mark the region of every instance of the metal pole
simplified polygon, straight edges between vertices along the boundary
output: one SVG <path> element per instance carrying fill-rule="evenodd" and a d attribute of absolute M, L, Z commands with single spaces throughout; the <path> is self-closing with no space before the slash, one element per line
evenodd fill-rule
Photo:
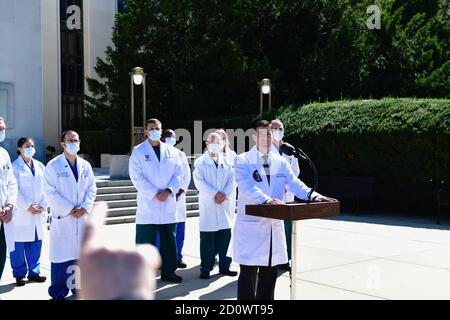
<path fill-rule="evenodd" d="M 297 277 L 296 279 L 297 268 L 297 221 L 292 221 L 291 252 L 291 275 L 290 273 L 291 281 L 291 286 L 290 299 L 292 300 L 296 300 L 297 298 L 297 289 L 296 291 L 297 283 Z"/>
<path fill-rule="evenodd" d="M 134 87 L 133 76 L 131 73 L 131 152 L 133 151 L 134 145 Z"/>
<path fill-rule="evenodd" d="M 263 95 L 261 87 L 260 89 L 260 111 L 259 116 L 260 120 L 262 118 L 263 110 Z"/>
<path fill-rule="evenodd" d="M 147 119 L 146 118 L 146 74 L 144 74 L 143 77 L 143 84 L 142 82 L 143 90 L 143 130 L 145 130 L 145 124 Z"/>
<path fill-rule="evenodd" d="M 268 104 L 269 108 L 269 112 L 271 111 L 272 105 L 272 101 L 271 101 L 272 99 L 271 94 L 272 90 L 270 90 L 268 96 L 269 94 L 268 98 L 269 98 Z"/>

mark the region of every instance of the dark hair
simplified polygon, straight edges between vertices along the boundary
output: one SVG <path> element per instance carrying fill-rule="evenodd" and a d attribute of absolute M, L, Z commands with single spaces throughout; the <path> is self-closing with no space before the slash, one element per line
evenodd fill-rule
<path fill-rule="evenodd" d="M 72 133 L 79 134 L 76 131 L 72 130 L 66 130 L 68 131 L 64 131 L 61 135 L 60 140 L 60 142 L 64 142 L 65 138 L 67 134 Z"/>
<path fill-rule="evenodd" d="M 254 125 L 254 129 L 257 130 L 257 129 L 263 127 L 261 128 L 266 128 L 270 127 L 270 122 L 269 122 L 266 120 L 258 120 Z"/>
<path fill-rule="evenodd" d="M 162 126 L 162 124 L 158 119 L 154 118 L 150 118 L 152 119 L 148 119 L 145 123 L 145 128 L 143 129 L 146 129 L 147 128 L 149 124 L 155 123 L 159 125 L 161 128 Z"/>
<path fill-rule="evenodd" d="M 22 137 L 18 140 L 17 145 L 17 147 L 20 148 L 22 148 L 24 144 L 28 141 L 30 141 L 34 142 L 34 139 L 30 137 Z M 17 155 L 20 155 L 21 154 L 17 149 Z"/>
<path fill-rule="evenodd" d="M 165 139 L 173 136 L 176 133 L 171 129 L 166 129 L 162 134 L 161 139 L 164 143 L 165 141 Z"/>

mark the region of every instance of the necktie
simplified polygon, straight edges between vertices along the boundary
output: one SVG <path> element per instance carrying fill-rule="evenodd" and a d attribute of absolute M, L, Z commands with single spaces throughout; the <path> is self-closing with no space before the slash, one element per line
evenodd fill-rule
<path fill-rule="evenodd" d="M 262 156 L 263 161 L 263 165 L 265 172 L 269 185 L 270 185 L 270 167 L 268 161 L 268 154 L 266 154 Z"/>

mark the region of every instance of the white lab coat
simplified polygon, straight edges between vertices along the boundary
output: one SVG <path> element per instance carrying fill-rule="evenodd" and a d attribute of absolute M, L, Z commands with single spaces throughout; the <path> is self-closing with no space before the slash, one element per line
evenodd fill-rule
<path fill-rule="evenodd" d="M 160 142 L 160 159 L 159 161 L 149 141 L 145 140 L 144 142 L 135 147 L 130 158 L 129 165 L 129 171 L 131 179 L 138 192 L 137 201 L 136 224 L 169 224 L 177 222 L 176 201 L 175 197 L 180 185 L 181 166 L 178 151 L 174 147 Z M 156 197 L 157 193 L 168 188 L 172 191 L 165 202 L 160 202 Z"/>
<path fill-rule="evenodd" d="M 16 206 L 17 190 L 17 185 L 16 180 L 14 176 L 11 161 L 8 152 L 4 148 L 0 147 L 0 179 L 1 183 L 0 188 L 0 203 L 3 208 L 8 204 Z M 8 252 L 12 252 L 15 248 L 14 229 L 14 219 L 9 223 L 5 224 L 2 222 L 0 222 L 0 227 L 4 227 L 5 237 Z"/>
<path fill-rule="evenodd" d="M 47 204 L 44 199 L 43 193 L 44 181 L 44 176 L 45 166 L 40 162 L 34 159 L 33 160 L 35 174 L 34 177 L 30 169 L 21 156 L 19 156 L 12 164 L 14 173 L 18 187 L 17 204 L 14 210 L 14 234 L 16 242 L 31 242 L 35 241 L 36 232 L 38 240 L 43 240 L 43 225 L 45 224 L 47 216 Z M 39 214 L 33 214 L 27 209 L 32 205 L 39 205 L 45 208 L 45 211 Z"/>
<path fill-rule="evenodd" d="M 285 155 L 287 154 L 282 153 L 283 158 L 287 160 L 290 165 L 292 170 L 293 170 L 295 176 L 298 177 L 300 173 L 299 163 L 297 158 L 293 156 Z M 291 202 L 295 200 L 295 197 L 293 193 L 289 191 L 286 191 L 282 200 L 282 201 L 287 202 Z M 276 153 L 279 154 L 279 149 L 274 145 L 272 145 L 272 149 L 271 151 Z"/>
<path fill-rule="evenodd" d="M 184 152 L 178 149 L 177 149 L 179 157 L 181 166 L 181 174 L 179 180 L 180 185 L 179 188 L 184 190 L 185 192 L 181 194 L 176 203 L 177 223 L 186 221 L 187 212 L 186 207 L 186 194 L 188 190 L 191 179 L 191 170 L 186 156 Z"/>
<path fill-rule="evenodd" d="M 288 263 L 288 261 L 283 220 L 279 220 L 247 215 L 245 213 L 245 206 L 251 204 L 262 204 L 271 198 L 283 199 L 285 188 L 292 192 L 301 199 L 306 199 L 310 189 L 295 176 L 287 160 L 273 152 L 269 153 L 269 162 L 271 178 L 269 186 L 263 166 L 262 154 L 255 147 L 248 152 L 238 156 L 235 163 L 236 179 L 239 190 L 238 209 L 233 238 L 233 261 L 240 264 L 252 266 L 268 266 L 269 262 L 270 243 L 272 234 L 272 266 Z"/>
<path fill-rule="evenodd" d="M 235 178 L 234 180 L 234 184 L 229 199 L 230 197 L 229 205 L 230 203 L 230 209 L 232 213 L 236 213 L 236 194 L 237 184 Z M 234 166 L 235 160 L 237 156 L 236 152 L 230 149 L 227 149 L 225 155 L 228 161 L 231 165 L 234 172 Z M 233 222 L 234 220 L 234 214 L 233 217 Z"/>
<path fill-rule="evenodd" d="M 230 203 L 230 198 L 234 185 L 234 171 L 231 164 L 223 155 L 218 155 L 218 167 L 216 167 L 213 159 L 206 153 L 195 161 L 195 169 L 193 175 L 195 185 L 199 192 L 199 229 L 203 232 L 210 232 L 232 228 L 232 215 Z M 215 203 L 214 198 L 218 191 L 225 193 L 227 198 L 221 205 Z"/>
<path fill-rule="evenodd" d="M 96 196 L 97 189 L 94 174 L 91 165 L 85 160 L 77 156 L 78 182 L 76 181 L 71 168 L 64 154 L 61 154 L 48 163 L 45 172 L 44 197 L 50 208 L 51 221 L 50 234 L 50 261 L 54 263 L 60 263 L 78 259 L 80 247 L 87 215 L 77 219 L 70 215 L 71 210 L 76 207 L 82 207 L 89 213 L 91 212 Z"/>

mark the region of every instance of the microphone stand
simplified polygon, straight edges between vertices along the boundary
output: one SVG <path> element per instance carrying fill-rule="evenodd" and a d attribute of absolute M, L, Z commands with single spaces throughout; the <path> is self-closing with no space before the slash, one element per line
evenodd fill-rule
<path fill-rule="evenodd" d="M 317 170 L 313 162 L 304 151 L 297 147 L 295 156 L 298 158 L 300 158 L 306 161 L 312 169 L 313 170 L 314 178 L 314 182 L 313 186 L 308 194 L 308 198 L 307 203 L 310 203 L 311 201 L 311 196 L 314 191 L 317 190 L 318 184 L 318 175 Z"/>

